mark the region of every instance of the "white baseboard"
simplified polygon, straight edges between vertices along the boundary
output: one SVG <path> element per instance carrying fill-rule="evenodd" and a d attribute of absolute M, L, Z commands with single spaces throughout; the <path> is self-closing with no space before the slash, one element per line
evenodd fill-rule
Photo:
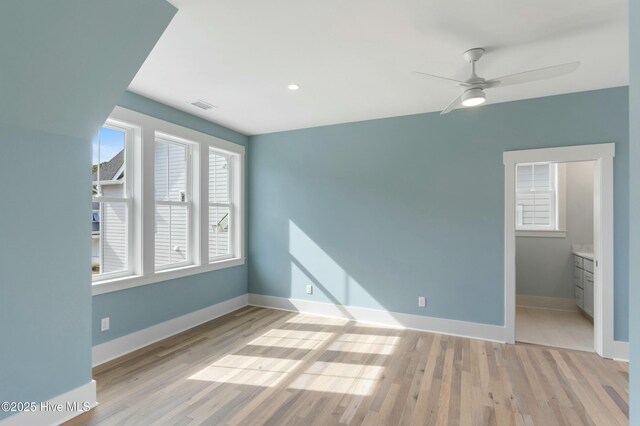
<path fill-rule="evenodd" d="M 294 299 L 260 295 L 256 294 L 249 294 L 249 305 L 310 314 L 354 320 L 360 322 L 443 334 L 504 343 L 505 339 L 505 327 L 499 326 L 431 317 L 373 309 L 348 306 Z"/>
<path fill-rule="evenodd" d="M 504 343 L 506 334 L 505 327 L 499 326 L 386 311 L 382 310 L 338 305 L 326 303 L 253 294 L 246 294 L 130 334 L 93 347 L 93 363 L 94 367 L 211 320 L 249 305 L 310 314 L 347 319 L 365 323 L 409 329 Z M 627 342 L 615 341 L 613 359 L 627 361 L 629 351 Z"/>
<path fill-rule="evenodd" d="M 5 426 L 40 426 L 59 425 L 85 412 L 97 405 L 96 398 L 96 382 L 93 380 L 86 384 L 37 405 L 35 411 L 23 412 L 18 413 L 0 421 L 0 425 Z M 68 406 L 67 404 L 74 404 L 74 408 Z"/>
<path fill-rule="evenodd" d="M 241 308 L 248 305 L 248 295 L 246 294 L 219 303 L 161 323 L 133 333 L 97 345 L 93 347 L 92 355 L 94 367 L 176 334 Z"/>
<path fill-rule="evenodd" d="M 613 341 L 613 351 L 612 358 L 617 361 L 629 362 L 629 343 L 622 341 Z"/>
<path fill-rule="evenodd" d="M 578 309 L 575 298 L 564 298 L 550 297 L 526 295 L 516 295 L 516 306 L 550 309 L 568 311 L 578 311 Z"/>

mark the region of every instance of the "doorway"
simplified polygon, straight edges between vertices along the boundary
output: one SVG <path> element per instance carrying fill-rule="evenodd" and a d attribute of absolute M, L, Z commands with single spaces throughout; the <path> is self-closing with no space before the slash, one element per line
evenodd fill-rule
<path fill-rule="evenodd" d="M 593 306 L 590 310 L 593 317 L 593 350 L 601 356 L 611 359 L 614 355 L 613 314 L 613 170 L 614 144 L 595 144 L 589 145 L 504 152 L 503 158 L 505 167 L 505 339 L 508 343 L 516 343 L 516 263 L 517 231 L 518 223 L 522 223 L 522 208 L 518 208 L 516 178 L 518 165 L 531 164 L 553 164 L 583 162 L 593 162 L 593 244 L 592 265 L 582 263 L 582 268 L 588 267 L 592 270 Z M 577 304 L 580 295 L 577 291 L 574 296 Z M 584 298 L 582 304 L 584 310 Z"/>
<path fill-rule="evenodd" d="M 594 302 L 593 258 L 594 204 L 594 161 L 562 163 L 517 163 L 516 171 L 516 341 L 554 347 L 594 352 L 593 306 Z"/>

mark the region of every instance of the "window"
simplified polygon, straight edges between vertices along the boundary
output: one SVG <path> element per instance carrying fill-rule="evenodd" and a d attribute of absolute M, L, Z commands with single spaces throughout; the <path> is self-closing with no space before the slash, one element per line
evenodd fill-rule
<path fill-rule="evenodd" d="M 227 155 L 210 147 L 209 152 L 209 262 L 220 260 L 230 256 L 231 252 L 231 246 L 230 231 L 232 228 L 231 219 L 232 215 L 231 184 L 231 173 L 232 163 Z"/>
<path fill-rule="evenodd" d="M 189 145 L 157 137 L 155 147 L 155 266 L 156 270 L 179 266 L 190 263 L 190 240 L 189 236 L 191 227 L 190 219 L 191 203 L 191 196 L 189 187 L 191 163 L 190 165 L 191 152 Z"/>
<path fill-rule="evenodd" d="M 516 230 L 558 230 L 558 166 L 554 163 L 528 163 L 526 164 L 518 164 L 516 168 Z"/>
<path fill-rule="evenodd" d="M 153 283 L 244 264 L 244 234 L 243 191 L 244 147 L 240 145 L 129 110 L 117 107 L 94 141 L 93 170 L 92 238 L 94 295 Z"/>
<path fill-rule="evenodd" d="M 131 179 L 127 170 L 129 159 L 129 141 L 131 133 L 131 129 L 113 122 L 107 122 L 99 131 L 93 142 L 92 233 L 92 273 L 94 280 L 131 274 L 131 268 L 129 256 L 131 211 Z"/>

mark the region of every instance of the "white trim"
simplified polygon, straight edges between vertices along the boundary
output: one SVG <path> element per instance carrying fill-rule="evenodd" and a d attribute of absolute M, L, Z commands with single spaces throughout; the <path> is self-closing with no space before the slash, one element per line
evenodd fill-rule
<path fill-rule="evenodd" d="M 373 309 L 340 305 L 296 299 L 253 294 L 249 294 L 249 305 L 281 310 L 304 313 L 323 316 L 340 318 L 378 325 L 429 332 L 504 343 L 505 327 L 499 326 L 431 317 Z"/>
<path fill-rule="evenodd" d="M 28 425 L 32 426 L 47 425 L 58 425 L 84 413 L 86 411 L 66 411 L 66 403 L 77 403 L 79 407 L 83 407 L 83 403 L 87 403 L 87 411 L 97 405 L 96 398 L 96 382 L 92 379 L 90 382 L 55 397 L 43 403 L 47 407 L 56 407 L 43 411 L 39 409 L 43 406 L 38 402 L 36 411 L 21 412 L 0 421 L 0 425 L 5 426 L 13 426 Z M 62 405 L 63 410 L 57 410 L 58 405 Z"/>
<path fill-rule="evenodd" d="M 566 298 L 550 297 L 527 295 L 516 295 L 516 306 L 526 307 L 548 309 L 554 310 L 571 311 L 577 312 L 579 310 L 577 306 L 575 298 Z"/>
<path fill-rule="evenodd" d="M 613 321 L 614 309 L 613 294 L 614 290 L 613 251 L 613 160 L 615 153 L 615 143 L 586 145 L 503 152 L 503 159 L 505 170 L 505 202 L 504 206 L 505 242 L 504 264 L 505 282 L 505 315 L 506 339 L 508 343 L 515 343 L 515 235 L 515 167 L 517 163 L 595 161 L 594 188 L 594 257 L 595 261 L 594 280 L 594 344 L 596 353 L 603 357 L 610 358 L 614 356 L 614 338 Z"/>
<path fill-rule="evenodd" d="M 629 362 L 629 343 L 622 341 L 614 341 L 613 344 L 612 359 L 618 361 Z"/>
<path fill-rule="evenodd" d="M 173 138 L 181 138 L 189 142 L 203 143 L 208 146 L 211 146 L 224 151 L 237 154 L 245 155 L 245 147 L 241 145 L 221 139 L 211 135 L 193 130 L 185 127 L 149 116 L 141 113 L 117 106 L 112 111 L 110 118 L 124 121 L 128 123 L 135 123 L 135 125 L 141 127 L 146 131 L 151 133 L 152 138 L 155 131 L 169 135 Z"/>
<path fill-rule="evenodd" d="M 557 217 L 556 221 L 557 225 L 556 230 L 559 232 L 564 232 L 566 237 L 566 185 L 566 163 L 559 163 L 556 169 L 557 175 L 556 187 L 557 195 L 557 207 L 556 211 Z"/>
<path fill-rule="evenodd" d="M 118 278 L 106 281 L 95 282 L 92 287 L 92 294 L 93 296 L 155 283 L 213 271 L 221 269 L 239 266 L 245 264 L 245 258 L 233 258 L 210 263 L 205 265 L 191 265 L 174 269 L 162 270 L 142 276 L 129 276 L 122 278 Z"/>
<path fill-rule="evenodd" d="M 525 237 L 546 238 L 566 238 L 567 231 L 561 230 L 516 230 L 515 235 L 517 237 Z"/>
<path fill-rule="evenodd" d="M 170 188 L 169 180 L 170 176 L 169 165 L 171 158 L 169 154 L 169 146 L 173 145 L 184 149 L 185 153 L 185 201 L 161 200 L 156 198 L 154 181 L 154 222 L 156 221 L 155 212 L 159 206 L 173 206 L 186 208 L 186 259 L 178 262 L 172 262 L 159 266 L 154 264 L 155 272 L 178 268 L 194 264 L 199 264 L 199 225 L 194 219 L 201 216 L 199 190 L 199 183 L 202 178 L 198 159 L 200 144 L 188 141 L 181 138 L 159 132 L 155 130 L 154 135 L 154 171 L 155 167 L 156 152 L 159 144 L 167 144 L 167 188 Z M 154 263 L 156 251 L 154 242 Z M 171 229 L 171 222 L 168 227 Z M 169 250 L 173 251 L 170 245 Z M 171 240 L 171 230 L 169 234 Z"/>
<path fill-rule="evenodd" d="M 128 172 L 128 176 L 133 178 L 132 199 L 133 207 L 128 210 L 134 212 L 129 225 L 133 227 L 129 248 L 131 272 L 125 277 L 109 277 L 97 280 L 92 287 L 92 294 L 97 295 L 167 280 L 244 264 L 245 260 L 245 196 L 245 147 L 222 139 L 121 107 L 115 107 L 107 122 L 133 127 L 136 131 L 132 134 L 134 167 L 132 161 L 126 161 L 134 170 Z M 190 237 L 189 252 L 190 260 L 183 265 L 170 265 L 168 270 L 155 271 L 155 199 L 154 188 L 155 171 L 154 167 L 156 136 L 190 145 L 192 149 L 190 163 L 193 170 L 190 190 L 192 205 L 190 212 Z M 216 259 L 213 263 L 208 260 L 208 203 L 207 178 L 208 168 L 202 167 L 208 157 L 209 147 L 224 153 L 233 158 L 234 173 L 233 182 L 237 198 L 234 214 L 234 253 L 227 259 Z"/>
<path fill-rule="evenodd" d="M 174 335 L 234 311 L 248 305 L 248 296 L 245 294 L 216 304 L 152 326 L 147 328 L 112 340 L 98 345 L 94 346 L 92 351 L 93 367 L 97 366 Z"/>

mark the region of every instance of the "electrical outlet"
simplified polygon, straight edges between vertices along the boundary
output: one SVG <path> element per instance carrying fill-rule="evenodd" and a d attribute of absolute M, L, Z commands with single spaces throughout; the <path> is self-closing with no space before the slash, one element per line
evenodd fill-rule
<path fill-rule="evenodd" d="M 109 322 L 110 318 L 108 317 L 106 317 L 101 319 L 101 331 L 104 332 L 108 330 L 109 330 L 110 325 Z"/>
<path fill-rule="evenodd" d="M 313 286 L 311 285 L 306 285 L 306 294 L 313 294 Z"/>
<path fill-rule="evenodd" d="M 423 296 L 419 296 L 418 299 L 418 306 L 421 307 L 426 307 L 426 298 Z"/>

